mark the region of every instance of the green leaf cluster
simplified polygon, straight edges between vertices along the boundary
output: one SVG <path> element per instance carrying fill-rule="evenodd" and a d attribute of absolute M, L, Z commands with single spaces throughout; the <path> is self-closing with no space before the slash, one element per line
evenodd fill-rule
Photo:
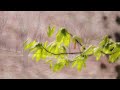
<path fill-rule="evenodd" d="M 115 42 L 111 39 L 107 38 L 109 37 L 107 36 L 100 42 L 99 46 L 101 50 L 104 54 L 109 55 L 109 62 L 113 63 L 114 62 L 115 62 L 119 59 L 120 55 L 120 43 L 119 42 Z"/>
<path fill-rule="evenodd" d="M 82 54 L 77 56 L 72 60 L 74 60 L 72 64 L 72 67 L 77 67 L 78 71 L 81 71 L 82 67 L 86 67 L 86 64 L 85 63 L 88 57 L 89 56 L 85 55 Z"/>
<path fill-rule="evenodd" d="M 85 47 L 81 38 L 77 36 L 75 36 L 69 33 L 66 28 L 60 28 L 56 34 L 56 40 L 53 40 L 55 41 L 49 43 L 47 41 L 43 43 L 43 42 L 32 41 L 28 40 L 24 42 L 24 50 L 28 50 L 31 54 L 32 52 L 32 57 L 33 61 L 35 58 L 36 62 L 37 62 L 41 60 L 45 60 L 45 62 L 49 64 L 51 69 L 55 72 L 62 70 L 65 67 L 71 66 L 72 68 L 76 67 L 79 72 L 80 70 L 81 72 L 82 68 L 86 67 L 86 62 L 89 56 L 95 56 L 97 61 L 100 60 L 101 56 L 107 55 L 109 56 L 108 61 L 108 62 L 113 63 L 117 61 L 119 59 L 120 55 L 120 42 L 115 42 L 111 39 L 108 38 L 108 36 L 105 36 L 98 45 L 99 46 L 90 45 L 89 47 Z M 71 42 L 71 40 L 73 44 L 74 42 L 74 49 L 76 49 L 76 45 L 78 44 L 80 48 L 80 52 L 68 52 L 68 48 Z M 55 30 L 55 27 L 52 27 L 52 29 L 49 25 L 48 30 L 47 34 L 50 38 L 53 34 Z M 69 59 L 69 55 L 71 55 L 72 54 L 79 54 L 71 60 Z"/>
<path fill-rule="evenodd" d="M 61 28 L 58 32 L 56 36 L 56 40 L 58 44 L 61 44 L 59 45 L 63 44 L 68 47 L 70 43 L 71 37 L 67 30 L 65 28 Z"/>

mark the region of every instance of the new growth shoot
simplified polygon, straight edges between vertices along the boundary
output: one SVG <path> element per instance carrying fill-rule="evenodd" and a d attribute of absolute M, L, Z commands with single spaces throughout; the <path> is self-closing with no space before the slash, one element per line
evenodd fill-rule
<path fill-rule="evenodd" d="M 24 50 L 28 50 L 31 54 L 32 52 L 32 57 L 33 61 L 35 58 L 36 62 L 43 60 L 50 65 L 50 68 L 55 72 L 56 72 L 64 68 L 69 66 L 73 68 L 75 67 L 79 71 L 81 71 L 83 67 L 86 67 L 86 62 L 90 55 L 96 57 L 96 61 L 99 61 L 101 56 L 108 55 L 109 57 L 108 61 L 109 63 L 113 63 L 117 61 L 119 59 L 120 55 L 120 42 L 116 42 L 111 39 L 108 38 L 108 36 L 105 36 L 98 45 L 99 46 L 90 45 L 89 47 L 85 47 L 84 43 L 83 43 L 81 38 L 75 35 L 73 35 L 65 28 L 60 28 L 56 34 L 56 38 L 53 42 L 49 43 L 47 42 L 49 41 L 43 42 L 38 42 L 34 40 L 35 41 L 26 41 L 24 44 Z M 74 45 L 74 49 L 76 49 L 76 45 L 78 44 L 80 48 L 81 49 L 77 52 L 67 52 L 67 48 L 69 47 L 70 43 L 73 43 Z M 55 30 L 55 27 L 52 27 L 52 29 L 49 25 L 47 33 L 48 37 L 52 37 L 53 34 Z M 73 54 L 77 55 L 72 59 L 71 60 L 67 57 L 72 54 Z M 51 60 L 50 57 L 54 58 L 56 60 Z"/>

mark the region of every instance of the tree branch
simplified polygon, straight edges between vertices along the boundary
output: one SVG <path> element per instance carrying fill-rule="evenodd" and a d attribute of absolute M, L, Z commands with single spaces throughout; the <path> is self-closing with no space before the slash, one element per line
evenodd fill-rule
<path fill-rule="evenodd" d="M 47 51 L 47 52 L 51 54 L 56 55 L 69 54 L 81 54 L 83 52 L 78 52 L 66 53 L 60 53 L 56 54 L 49 51 L 45 48 L 42 46 L 43 49 Z"/>

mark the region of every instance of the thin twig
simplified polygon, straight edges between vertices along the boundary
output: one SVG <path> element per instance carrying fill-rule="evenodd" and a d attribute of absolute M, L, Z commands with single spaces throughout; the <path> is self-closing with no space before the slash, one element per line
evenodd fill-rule
<path fill-rule="evenodd" d="M 68 54 L 79 54 L 83 52 L 78 52 L 66 53 L 60 53 L 56 54 L 49 51 L 45 48 L 42 46 L 44 50 L 45 50 L 49 53 L 55 55 Z"/>
<path fill-rule="evenodd" d="M 77 43 L 81 46 L 84 46 L 76 39 L 75 39 Z M 67 32 L 69 34 L 73 37 L 73 35 L 71 33 Z"/>

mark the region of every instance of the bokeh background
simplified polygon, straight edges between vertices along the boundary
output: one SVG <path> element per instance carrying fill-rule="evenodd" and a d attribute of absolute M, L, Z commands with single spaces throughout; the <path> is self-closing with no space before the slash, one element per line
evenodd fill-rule
<path fill-rule="evenodd" d="M 108 78 L 113 79 L 119 78 L 119 71 L 120 71 L 119 67 L 120 61 L 117 62 L 113 64 L 108 63 L 106 57 L 101 57 L 101 59 L 99 62 L 95 61 L 95 57 L 90 57 L 87 61 L 86 66 L 88 67 L 84 68 L 81 72 L 79 72 L 75 69 L 71 68 L 64 68 L 62 71 L 55 73 L 51 71 L 48 64 L 45 64 L 44 60 L 37 63 L 35 61 L 31 60 L 31 55 L 23 50 L 23 43 L 26 39 L 31 38 L 32 40 L 43 41 L 51 41 L 55 39 L 55 34 L 52 38 L 48 38 L 47 33 L 47 29 L 49 25 L 53 25 L 56 26 L 56 33 L 59 27 L 66 27 L 68 31 L 74 35 L 74 34 L 79 36 L 84 39 L 83 40 L 86 45 L 91 45 L 89 44 L 97 45 L 100 41 L 105 35 L 110 35 L 114 41 L 115 39 L 116 41 L 116 36 L 119 42 L 120 24 L 120 12 L 118 11 L 0 11 L 0 78 L 5 79 L 3 78 L 14 79 L 45 79 L 110 79 Z M 71 45 L 69 49 L 71 51 L 73 50 L 72 45 Z M 116 71 L 116 67 L 117 65 L 117 69 Z"/>

